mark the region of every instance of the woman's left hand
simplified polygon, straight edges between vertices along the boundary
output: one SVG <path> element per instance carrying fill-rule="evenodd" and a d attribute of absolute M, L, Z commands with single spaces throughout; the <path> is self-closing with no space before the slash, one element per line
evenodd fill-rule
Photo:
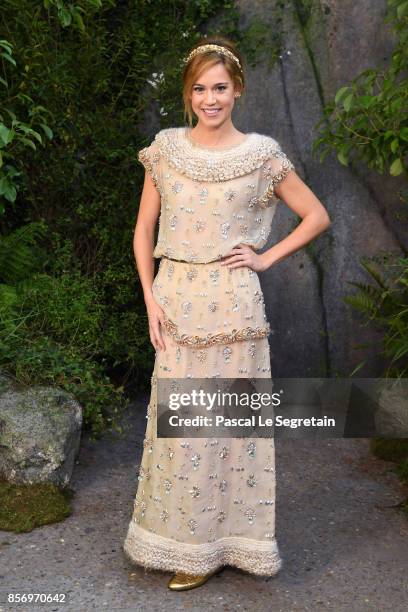
<path fill-rule="evenodd" d="M 249 245 L 241 243 L 237 246 L 233 247 L 223 258 L 220 265 L 224 265 L 228 268 L 248 267 L 257 272 L 265 271 L 268 267 L 266 265 L 262 254 L 257 254 Z"/>

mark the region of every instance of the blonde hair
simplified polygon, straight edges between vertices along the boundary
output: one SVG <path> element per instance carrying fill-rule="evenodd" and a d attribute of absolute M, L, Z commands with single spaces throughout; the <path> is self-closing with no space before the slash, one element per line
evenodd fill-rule
<path fill-rule="evenodd" d="M 242 93 L 244 92 L 245 83 L 243 69 L 240 68 L 235 61 L 224 54 L 213 50 L 201 53 L 197 53 L 185 66 L 182 75 L 183 85 L 184 119 L 192 128 L 193 120 L 193 111 L 190 98 L 192 91 L 193 84 L 197 81 L 198 76 L 204 71 L 219 63 L 223 63 L 233 83 L 235 89 Z M 218 35 L 219 36 L 203 37 L 191 48 L 189 53 L 198 47 L 204 44 L 217 44 L 225 47 L 235 55 L 239 60 L 242 68 L 243 66 L 243 59 L 234 42 L 224 36 Z"/>

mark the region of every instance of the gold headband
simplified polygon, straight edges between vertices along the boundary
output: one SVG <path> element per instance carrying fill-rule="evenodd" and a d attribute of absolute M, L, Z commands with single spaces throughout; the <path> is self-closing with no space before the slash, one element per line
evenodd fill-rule
<path fill-rule="evenodd" d="M 185 63 L 188 63 L 193 57 L 199 53 L 203 53 L 207 51 L 216 51 L 225 55 L 237 63 L 238 67 L 242 70 L 241 65 L 238 59 L 230 50 L 223 46 L 215 44 L 204 44 L 192 50 L 188 56 L 184 60 Z"/>

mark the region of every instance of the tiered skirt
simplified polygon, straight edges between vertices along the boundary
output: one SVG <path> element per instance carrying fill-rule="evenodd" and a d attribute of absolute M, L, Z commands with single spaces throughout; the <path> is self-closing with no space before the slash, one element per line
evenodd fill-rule
<path fill-rule="evenodd" d="M 275 509 L 276 491 L 274 438 L 157 438 L 157 386 L 161 378 L 226 378 L 271 378 L 271 369 L 268 337 L 271 332 L 265 313 L 263 296 L 257 273 L 247 267 L 229 269 L 218 262 L 195 264 L 162 258 L 153 286 L 154 297 L 165 313 L 166 320 L 162 329 L 166 350 L 157 350 L 151 381 L 151 393 L 147 413 L 147 423 L 133 512 L 124 544 L 124 551 L 131 561 L 146 568 L 202 575 L 225 565 L 234 566 L 257 575 L 272 576 L 282 568 L 275 532 Z"/>

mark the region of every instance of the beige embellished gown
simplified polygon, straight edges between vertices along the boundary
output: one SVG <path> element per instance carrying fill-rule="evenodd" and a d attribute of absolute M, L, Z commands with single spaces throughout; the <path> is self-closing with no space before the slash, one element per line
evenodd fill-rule
<path fill-rule="evenodd" d="M 202 146 L 193 140 L 188 127 L 162 129 L 150 145 L 139 151 L 138 159 L 150 174 L 161 196 L 158 240 L 153 255 L 161 260 L 153 285 L 153 294 L 165 313 L 163 332 L 166 351 L 157 351 L 151 381 L 151 394 L 147 412 L 147 424 L 133 513 L 124 544 L 124 551 L 130 560 L 146 568 L 204 574 L 227 564 L 258 575 L 273 576 L 282 566 L 275 533 L 275 450 L 273 438 L 156 438 L 157 383 L 159 378 L 271 378 L 271 369 L 268 337 L 271 331 L 265 312 L 263 295 L 257 273 L 248 267 L 228 268 L 220 265 L 220 259 L 234 246 L 244 242 L 257 250 L 266 244 L 278 199 L 273 189 L 294 167 L 274 138 L 253 132 L 237 145 L 222 147 Z"/>

